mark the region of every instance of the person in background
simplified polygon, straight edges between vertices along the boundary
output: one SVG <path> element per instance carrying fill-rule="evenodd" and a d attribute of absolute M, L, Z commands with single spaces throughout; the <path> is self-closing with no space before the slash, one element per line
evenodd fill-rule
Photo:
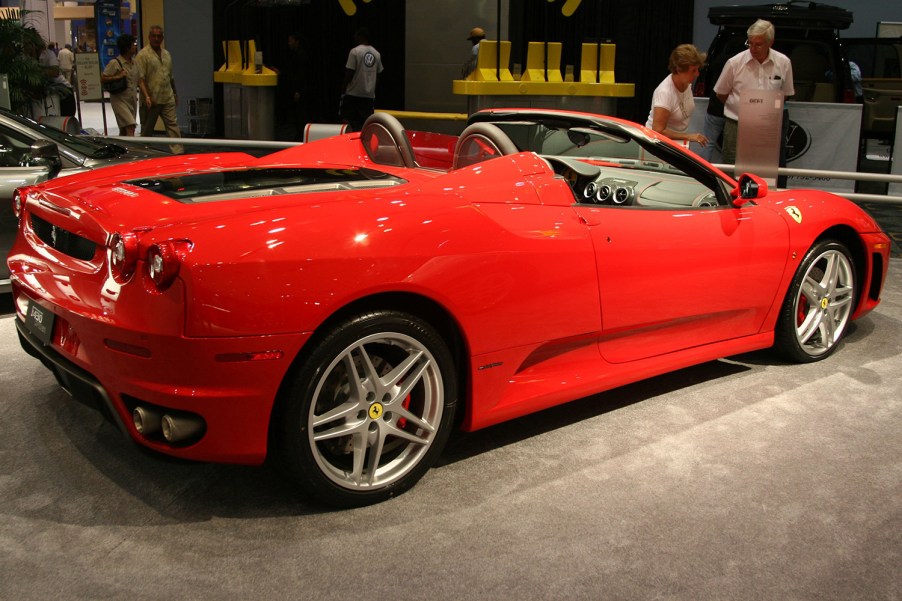
<path fill-rule="evenodd" d="M 55 81 L 60 74 L 60 70 L 58 58 L 52 49 L 52 44 L 46 44 L 38 50 L 37 58 L 39 63 L 43 68 L 46 78 L 50 81 Z"/>
<path fill-rule="evenodd" d="M 724 104 L 723 157 L 724 163 L 735 164 L 738 132 L 738 118 L 740 102 L 740 95 L 743 90 L 781 90 L 786 98 L 795 94 L 791 61 L 786 55 L 772 49 L 775 33 L 774 26 L 768 21 L 759 19 L 747 29 L 747 49 L 734 56 L 727 61 L 714 87 L 717 96 Z"/>
<path fill-rule="evenodd" d="M 369 34 L 367 29 L 361 28 L 354 34 L 357 45 L 349 53 L 346 65 L 342 96 L 340 106 L 340 115 L 343 121 L 349 125 L 347 132 L 360 131 L 365 121 L 374 111 L 375 91 L 379 75 L 383 70 L 380 53 L 369 43 Z"/>
<path fill-rule="evenodd" d="M 709 140 L 701 133 L 687 131 L 690 119 L 695 109 L 695 103 L 692 92 L 692 84 L 698 76 L 700 67 L 705 64 L 706 53 L 701 53 L 693 44 L 681 44 L 671 52 L 668 65 L 670 73 L 653 92 L 652 106 L 645 126 L 676 141 L 694 142 L 704 147 Z"/>
<path fill-rule="evenodd" d="M 714 151 L 720 152 L 721 146 L 721 138 L 724 127 L 724 105 L 714 90 L 714 86 L 722 71 L 727 59 L 726 55 L 721 53 L 712 61 L 708 63 L 707 68 L 710 74 L 706 79 L 710 84 L 708 90 L 708 102 L 706 110 L 703 132 L 709 143 L 699 150 L 698 154 L 707 161 L 711 161 L 715 159 Z M 720 156 L 716 158 L 721 161 Z"/>
<path fill-rule="evenodd" d="M 462 78 L 466 78 L 476 67 L 480 42 L 486 37 L 484 29 L 480 27 L 473 27 L 470 31 L 469 35 L 467 39 L 472 43 L 472 47 L 471 54 L 467 61 L 463 65 L 461 73 Z"/>
<path fill-rule="evenodd" d="M 285 73 L 288 102 L 287 110 L 290 117 L 290 123 L 294 130 L 292 139 L 297 141 L 302 140 L 304 127 L 308 121 L 308 108 L 309 102 L 310 66 L 306 54 L 301 46 L 301 38 L 299 33 L 293 32 L 288 35 L 287 44 L 289 49 Z"/>
<path fill-rule="evenodd" d="M 146 137 L 153 137 L 155 125 L 158 119 L 162 119 L 168 136 L 172 138 L 181 138 L 177 118 L 177 110 L 178 97 L 172 69 L 172 59 L 170 53 L 162 47 L 164 36 L 162 26 L 154 25 L 149 28 L 148 36 L 149 44 L 140 51 L 135 58 L 141 101 L 139 112 L 142 125 L 141 136 Z M 170 146 L 173 153 L 180 154 L 185 150 L 181 144 L 174 144 Z"/>
<path fill-rule="evenodd" d="M 75 58 L 71 48 L 71 44 L 67 44 L 58 52 L 58 59 L 60 70 L 62 75 L 71 86 L 72 84 L 72 77 Z"/>
<path fill-rule="evenodd" d="M 136 128 L 137 104 L 137 68 L 133 59 L 136 52 L 135 39 L 132 35 L 124 34 L 117 37 L 117 47 L 119 55 L 108 63 L 101 77 L 103 83 L 124 79 L 128 83 L 122 92 L 110 93 L 110 100 L 119 129 L 119 136 L 134 136 Z"/>
<path fill-rule="evenodd" d="M 850 73 L 853 86 L 854 95 L 858 103 L 863 102 L 863 91 L 862 76 L 860 68 L 855 62 L 849 60 Z"/>
<path fill-rule="evenodd" d="M 59 60 L 53 49 L 53 44 L 45 44 L 39 51 L 37 57 L 39 64 L 43 67 L 48 87 L 47 94 L 43 101 L 44 105 L 43 109 L 45 115 L 75 116 L 76 111 L 76 103 L 72 85 L 62 74 L 59 64 Z M 51 99 L 55 97 L 59 99 L 59 108 Z"/>

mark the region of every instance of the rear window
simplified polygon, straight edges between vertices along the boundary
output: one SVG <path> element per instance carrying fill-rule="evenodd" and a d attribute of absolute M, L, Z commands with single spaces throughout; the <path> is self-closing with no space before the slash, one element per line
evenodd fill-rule
<path fill-rule="evenodd" d="M 894 79 L 902 78 L 902 42 L 890 40 L 869 40 L 851 39 L 843 41 L 849 59 L 857 64 L 863 78 Z"/>
<path fill-rule="evenodd" d="M 309 169 L 287 168 L 264 168 L 183 174 L 171 176 L 136 179 L 124 182 L 182 202 L 208 202 L 301 193 L 320 192 L 384 187 L 407 183 L 403 179 L 370 169 Z"/>
<path fill-rule="evenodd" d="M 837 95 L 837 77 L 835 71 L 841 67 L 841 62 L 835 51 L 836 47 L 822 42 L 788 39 L 781 44 L 774 43 L 775 48 L 789 57 L 792 63 L 795 94 L 792 100 L 803 102 L 831 102 L 835 100 Z"/>

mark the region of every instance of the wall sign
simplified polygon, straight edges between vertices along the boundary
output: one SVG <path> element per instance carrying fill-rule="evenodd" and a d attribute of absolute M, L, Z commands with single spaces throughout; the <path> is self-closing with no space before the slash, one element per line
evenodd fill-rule
<path fill-rule="evenodd" d="M 117 39 L 121 32 L 120 24 L 121 8 L 121 0 L 96 0 L 95 7 L 95 15 L 97 34 L 97 48 L 100 58 L 101 70 L 105 69 L 108 63 L 114 59 L 118 54 Z"/>

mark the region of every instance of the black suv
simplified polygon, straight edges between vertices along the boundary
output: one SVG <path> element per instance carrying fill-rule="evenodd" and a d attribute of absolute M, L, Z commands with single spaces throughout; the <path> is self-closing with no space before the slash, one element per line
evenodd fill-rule
<path fill-rule="evenodd" d="M 726 60 L 745 49 L 748 28 L 759 18 L 770 21 L 775 27 L 774 49 L 788 56 L 792 62 L 795 93 L 791 100 L 805 102 L 854 102 L 855 98 L 849 66 L 839 39 L 839 30 L 847 29 L 852 23 L 852 11 L 815 2 L 791 1 L 784 3 L 759 5 L 710 7 L 708 14 L 709 22 L 720 27 L 708 51 L 708 65 L 702 71 L 694 89 L 695 96 L 710 96 Z"/>

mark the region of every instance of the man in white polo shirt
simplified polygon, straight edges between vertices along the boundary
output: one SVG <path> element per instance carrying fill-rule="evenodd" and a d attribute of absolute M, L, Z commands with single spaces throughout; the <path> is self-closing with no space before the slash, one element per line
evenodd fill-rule
<path fill-rule="evenodd" d="M 714 87 L 716 95 L 724 104 L 723 159 L 724 163 L 735 164 L 740 95 L 743 90 L 769 90 L 782 91 L 785 98 L 795 95 L 791 60 L 785 55 L 772 49 L 775 34 L 773 25 L 768 21 L 759 19 L 747 29 L 747 50 L 741 52 L 728 60 Z"/>

